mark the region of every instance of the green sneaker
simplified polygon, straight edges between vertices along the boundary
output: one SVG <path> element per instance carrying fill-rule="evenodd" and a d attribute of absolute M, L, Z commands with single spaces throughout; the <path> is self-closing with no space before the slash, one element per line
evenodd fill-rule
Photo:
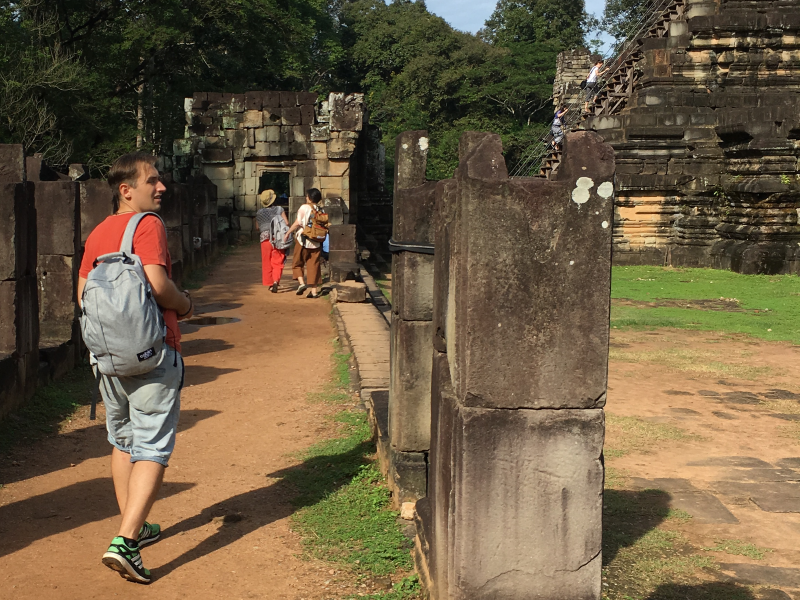
<path fill-rule="evenodd" d="M 122 577 L 131 581 L 142 583 L 150 583 L 151 577 L 149 570 L 145 569 L 142 564 L 141 556 L 138 547 L 134 548 L 129 547 L 125 542 L 123 538 L 118 536 L 113 539 L 107 552 L 103 555 L 102 562 L 108 567 L 115 571 L 119 572 Z"/>
<path fill-rule="evenodd" d="M 148 545 L 156 542 L 160 539 L 161 531 L 160 525 L 156 524 L 151 524 L 145 521 L 138 535 L 137 541 L 140 549 Z"/>

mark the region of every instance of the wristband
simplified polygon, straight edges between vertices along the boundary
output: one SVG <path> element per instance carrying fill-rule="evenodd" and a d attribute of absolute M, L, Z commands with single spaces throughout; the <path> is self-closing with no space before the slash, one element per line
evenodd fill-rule
<path fill-rule="evenodd" d="M 190 301 L 190 306 L 188 310 L 182 314 L 178 314 L 178 318 L 181 318 L 187 315 L 192 311 L 193 307 L 193 302 L 191 298 L 191 297 L 186 296 L 188 297 Z"/>

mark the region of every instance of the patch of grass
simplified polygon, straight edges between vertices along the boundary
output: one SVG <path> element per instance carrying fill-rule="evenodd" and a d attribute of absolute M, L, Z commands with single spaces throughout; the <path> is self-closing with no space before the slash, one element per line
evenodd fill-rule
<path fill-rule="evenodd" d="M 604 500 L 603 531 L 603 597 L 609 600 L 651 600 L 664 598 L 738 600 L 753 597 L 739 594 L 748 590 L 734 586 L 722 588 L 710 587 L 700 582 L 699 571 L 715 567 L 713 560 L 699 553 L 687 543 L 674 526 L 691 518 L 688 513 L 669 508 L 670 495 L 662 490 L 611 490 L 607 488 Z M 731 592 L 730 595 L 719 595 L 723 592 Z"/>
<path fill-rule="evenodd" d="M 60 423 L 72 416 L 79 407 L 90 403 L 94 378 L 88 363 L 84 363 L 70 372 L 58 381 L 38 389 L 31 400 L 27 402 L 20 408 L 6 417 L 0 424 L 0 454 L 7 454 L 18 445 L 30 444 L 49 434 L 58 432 Z"/>
<path fill-rule="evenodd" d="M 362 596 L 348 596 L 353 599 L 362 598 L 369 600 L 409 600 L 419 598 L 421 592 L 421 588 L 418 577 L 414 575 L 406 577 L 393 585 L 392 591 L 383 592 L 375 594 L 369 594 Z"/>
<path fill-rule="evenodd" d="M 715 546 L 703 549 L 714 552 L 723 552 L 727 554 L 745 556 L 752 559 L 759 560 L 763 559 L 766 553 L 773 551 L 770 549 L 760 548 L 753 544 L 743 542 L 739 540 L 731 539 L 725 539 L 721 540 L 715 540 Z"/>
<path fill-rule="evenodd" d="M 349 388 L 351 381 L 350 366 L 349 361 L 351 354 L 346 354 L 342 352 L 338 340 L 334 340 L 334 352 L 332 356 L 332 381 L 325 386 L 323 391 L 317 392 L 311 392 L 307 395 L 309 402 L 321 402 L 331 404 L 345 404 L 353 401 Z"/>
<path fill-rule="evenodd" d="M 335 418 L 342 425 L 340 437 L 320 442 L 306 450 L 302 467 L 287 474 L 286 479 L 295 485 L 299 492 L 294 501 L 301 509 L 293 515 L 294 527 L 304 535 L 304 547 L 311 556 L 335 563 L 345 564 L 359 574 L 385 575 L 412 568 L 409 540 L 405 538 L 396 522 L 399 513 L 389 510 L 389 493 L 376 466 L 368 458 L 374 452 L 369 425 L 365 414 L 344 411 Z"/>
<path fill-rule="evenodd" d="M 718 354 L 714 352 L 682 348 L 674 348 L 659 350 L 634 352 L 611 348 L 609 352 L 609 359 L 624 362 L 639 363 L 643 362 L 661 365 L 671 370 L 713 377 L 722 377 L 752 380 L 770 373 L 770 368 L 765 366 L 757 366 L 716 361 Z"/>
<path fill-rule="evenodd" d="M 667 424 L 653 423 L 633 417 L 617 416 L 606 411 L 606 446 L 604 450 L 605 456 L 611 458 L 623 456 L 632 452 L 649 453 L 652 449 L 662 446 L 665 442 L 698 439 L 698 436 L 693 435 L 680 428 Z"/>
<path fill-rule="evenodd" d="M 623 470 L 621 470 L 605 465 L 605 489 L 613 489 L 621 487 L 624 482 L 627 478 L 627 473 Z M 604 448 L 604 455 L 608 455 Z"/>
<path fill-rule="evenodd" d="M 388 300 L 391 304 L 392 300 L 392 289 L 389 280 L 381 279 L 375 279 L 376 285 L 382 293 Z"/>
<path fill-rule="evenodd" d="M 671 307 L 643 308 L 627 306 L 612 306 L 611 317 L 612 325 L 619 328 L 627 327 L 647 329 L 667 327 L 740 333 L 770 341 L 788 341 L 800 345 L 800 329 L 796 325 L 800 317 L 800 277 L 789 275 L 743 275 L 727 271 L 708 269 L 678 269 L 648 266 L 619 267 L 612 269 L 612 298 L 627 299 L 638 301 L 654 301 L 658 299 L 672 299 L 695 300 L 736 299 L 741 310 L 736 312 L 690 309 Z"/>

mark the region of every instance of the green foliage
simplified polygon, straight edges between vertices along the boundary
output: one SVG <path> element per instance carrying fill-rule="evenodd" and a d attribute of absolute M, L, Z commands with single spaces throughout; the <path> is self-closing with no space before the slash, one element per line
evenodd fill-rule
<path fill-rule="evenodd" d="M 527 43 L 556 43 L 561 50 L 577 48 L 582 45 L 590 23 L 583 0 L 499 0 L 495 11 L 487 21 L 481 33 L 487 39 L 495 44 L 504 45 L 522 42 Z"/>
<path fill-rule="evenodd" d="M 649 0 L 607 0 L 606 5 L 601 22 L 601 29 L 609 34 L 619 42 L 627 38 L 638 29 L 640 21 L 648 12 L 652 11 L 653 3 Z"/>
<path fill-rule="evenodd" d="M 423 1 L 395 0 L 388 4 L 381 0 L 171 0 L 29 0 L 0 2 L 0 142 L 22 142 L 28 152 L 43 152 L 52 165 L 81 160 L 101 174 L 119 154 L 137 147 L 158 153 L 171 149 L 172 140 L 184 136 L 183 99 L 197 91 L 241 92 L 260 89 L 302 89 L 326 93 L 333 89 L 364 92 L 372 123 L 381 127 L 391 170 L 395 137 L 404 130 L 428 129 L 431 139 L 429 178 L 450 177 L 457 162 L 458 139 L 465 130 L 493 131 L 502 135 L 508 163 L 516 163 L 520 154 L 541 136 L 551 116 L 551 95 L 557 52 L 583 44 L 590 23 L 581 0 L 501 0 L 481 36 L 459 32 L 428 11 Z"/>
<path fill-rule="evenodd" d="M 249 89 L 300 88 L 318 90 L 330 87 L 337 64 L 344 60 L 334 15 L 323 0 L 155 0 L 147 3 L 133 0 L 26 0 L 0 3 L 0 29 L 4 34 L 0 64 L 0 80 L 5 91 L 18 88 L 30 90 L 25 110 L 33 115 L 37 106 L 49 129 L 34 136 L 13 116 L 22 109 L 19 102 L 0 111 L 4 127 L 0 128 L 0 141 L 24 142 L 29 152 L 46 150 L 59 135 L 72 147 L 51 155 L 58 159 L 82 160 L 102 170 L 121 152 L 139 145 L 156 152 L 171 147 L 172 138 L 183 136 L 183 98 L 197 91 L 243 92 Z M 52 77 L 41 77 L 42 66 L 51 68 Z"/>
<path fill-rule="evenodd" d="M 89 404 L 94 380 L 89 364 L 83 364 L 72 371 L 59 381 L 37 389 L 32 399 L 0 423 L 0 455 L 6 454 L 19 444 L 29 444 L 51 433 L 58 431 L 59 424 L 72 416 L 79 407 Z"/>
<path fill-rule="evenodd" d="M 612 305 L 612 326 L 619 327 L 650 328 L 667 327 L 740 333 L 766 340 L 800 343 L 800 329 L 796 326 L 800 319 L 800 277 L 788 275 L 743 275 L 727 271 L 708 269 L 677 269 L 644 266 L 640 267 L 613 267 L 612 298 L 656 303 L 655 307 L 619 305 Z M 706 300 L 727 300 L 734 308 L 704 309 L 657 305 L 659 299 Z"/>
<path fill-rule="evenodd" d="M 374 452 L 369 425 L 365 414 L 344 411 L 335 418 L 342 428 L 340 437 L 318 443 L 303 454 L 304 462 L 301 468 L 288 472 L 285 478 L 297 488 L 298 494 L 294 501 L 301 508 L 293 517 L 296 528 L 305 535 L 304 544 L 308 553 L 318 558 L 347 565 L 357 572 L 379 575 L 391 574 L 397 570 L 411 568 L 410 544 L 397 527 L 397 513 L 389 510 L 389 493 L 376 466 L 366 458 Z"/>

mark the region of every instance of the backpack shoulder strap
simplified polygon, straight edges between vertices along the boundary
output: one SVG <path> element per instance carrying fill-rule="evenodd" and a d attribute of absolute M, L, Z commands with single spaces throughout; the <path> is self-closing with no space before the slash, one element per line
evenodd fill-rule
<path fill-rule="evenodd" d="M 163 225 L 163 220 L 157 213 L 151 212 L 144 212 L 133 215 L 126 227 L 120 249 L 120 251 L 129 255 L 133 255 L 133 249 L 132 249 L 135 232 L 140 222 L 148 215 L 152 215 L 160 219 Z"/>

